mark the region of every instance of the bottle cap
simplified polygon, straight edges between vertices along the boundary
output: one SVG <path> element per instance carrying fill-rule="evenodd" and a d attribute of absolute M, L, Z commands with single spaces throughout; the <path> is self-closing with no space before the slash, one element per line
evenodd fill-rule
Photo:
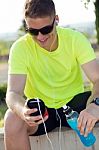
<path fill-rule="evenodd" d="M 69 106 L 65 105 L 64 104 L 63 109 L 67 109 L 68 107 Z"/>
<path fill-rule="evenodd" d="M 67 115 L 69 115 L 72 111 L 72 109 L 68 106 L 64 105 L 63 108 L 63 112 Z"/>

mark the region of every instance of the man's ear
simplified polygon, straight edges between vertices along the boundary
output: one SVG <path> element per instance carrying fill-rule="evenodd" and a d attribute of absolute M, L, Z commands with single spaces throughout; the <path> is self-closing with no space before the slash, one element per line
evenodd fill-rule
<path fill-rule="evenodd" d="M 56 20 L 55 21 L 57 26 L 59 21 L 57 20 Z"/>
<path fill-rule="evenodd" d="M 57 24 L 58 26 L 59 20 L 59 18 L 57 14 L 55 17 L 56 26 Z"/>

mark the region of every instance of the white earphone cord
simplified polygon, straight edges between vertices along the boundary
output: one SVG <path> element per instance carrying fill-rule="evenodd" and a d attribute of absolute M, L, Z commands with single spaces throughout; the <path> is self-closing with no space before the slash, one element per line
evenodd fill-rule
<path fill-rule="evenodd" d="M 45 133 L 48 140 L 51 145 L 51 149 L 54 150 L 54 148 L 52 142 L 47 133 L 46 126 L 41 112 L 39 101 L 39 99 L 37 97 L 38 106 L 40 114 L 42 117 L 42 119 L 44 126 Z M 58 117 L 60 121 L 59 132 L 59 149 L 61 150 L 61 119 L 57 110 L 56 109 L 56 114 Z"/>
<path fill-rule="evenodd" d="M 44 125 L 44 129 L 46 134 L 46 136 L 51 145 L 51 149 L 54 150 L 54 148 L 52 142 L 48 136 L 45 123 L 41 112 L 39 101 L 39 99 L 37 97 L 38 106 L 41 117 L 42 115 L 42 120 Z"/>
<path fill-rule="evenodd" d="M 45 133 L 48 140 L 51 146 L 51 149 L 54 150 L 54 149 L 51 139 L 49 137 L 47 132 L 45 123 L 42 115 L 39 102 L 39 98 L 37 98 L 38 106 L 40 114 L 42 117 L 42 119 L 44 126 Z M 56 113 L 57 115 L 60 120 L 59 134 L 59 149 L 61 150 L 61 119 L 56 109 Z M 57 36 L 55 36 L 53 41 L 50 47 L 50 50 L 49 50 L 51 53 L 51 49 L 55 41 L 56 37 Z M 39 70 L 40 72 L 40 69 Z"/>

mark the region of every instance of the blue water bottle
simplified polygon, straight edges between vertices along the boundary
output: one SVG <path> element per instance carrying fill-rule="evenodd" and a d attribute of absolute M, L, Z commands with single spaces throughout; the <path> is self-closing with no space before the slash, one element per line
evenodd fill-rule
<path fill-rule="evenodd" d="M 89 147 L 93 145 L 95 143 L 96 139 L 92 132 L 89 133 L 87 137 L 84 137 L 84 135 L 81 135 L 79 129 L 78 131 L 77 123 L 78 125 L 77 121 L 79 116 L 78 112 L 74 111 L 68 106 L 64 105 L 66 106 L 63 106 L 63 112 L 65 113 L 66 119 L 71 128 L 76 132 L 79 137 L 81 141 L 84 145 L 84 146 Z"/>

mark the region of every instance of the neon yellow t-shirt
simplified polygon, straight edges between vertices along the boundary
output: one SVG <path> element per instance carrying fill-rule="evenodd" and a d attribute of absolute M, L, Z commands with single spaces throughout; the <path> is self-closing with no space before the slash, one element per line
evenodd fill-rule
<path fill-rule="evenodd" d="M 71 100 L 75 95 L 84 91 L 84 88 L 82 76 L 80 65 L 81 65 L 88 62 L 92 60 L 96 57 L 92 48 L 90 44 L 86 38 L 80 33 L 76 31 L 66 28 L 57 27 L 57 31 L 59 40 L 59 44 L 57 49 L 55 51 L 51 52 L 48 51 L 40 47 L 37 43 L 33 41 L 32 37 L 28 34 L 27 34 L 19 39 L 13 44 L 10 52 L 9 63 L 9 74 L 27 74 L 27 79 L 26 83 L 25 90 L 24 92 L 27 98 L 34 98 L 38 97 L 38 98 L 42 99 L 49 108 L 59 108 L 61 107 Z"/>

